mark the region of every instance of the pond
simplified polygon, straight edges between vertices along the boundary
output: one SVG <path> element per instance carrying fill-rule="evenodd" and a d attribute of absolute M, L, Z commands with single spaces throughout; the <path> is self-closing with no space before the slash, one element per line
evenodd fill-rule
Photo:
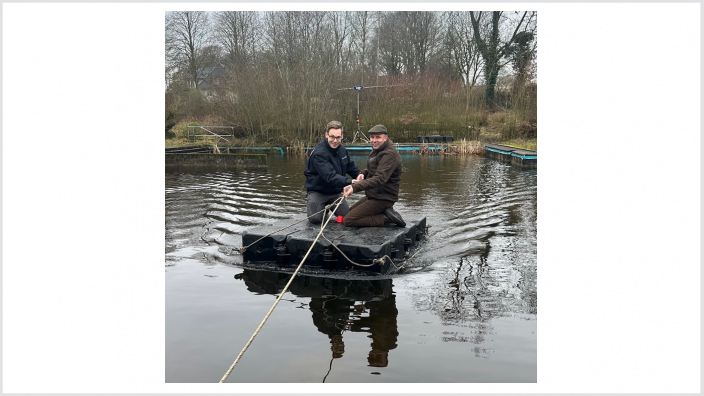
<path fill-rule="evenodd" d="M 300 273 L 225 382 L 231 383 L 496 383 L 537 382 L 537 170 L 524 170 L 480 156 L 405 156 L 400 198 L 395 207 L 400 214 L 423 214 L 431 227 L 418 252 L 398 274 L 376 277 Z M 270 156 L 267 169 L 247 170 L 167 172 L 165 183 L 165 295 L 166 383 L 217 383 L 226 373 L 290 279 L 290 274 L 244 266 L 240 257 L 230 249 L 241 246 L 241 233 L 250 227 L 272 223 L 305 212 L 304 157 Z M 361 169 L 366 168 L 366 156 L 352 157 Z M 352 203 L 363 194 L 352 194 Z"/>

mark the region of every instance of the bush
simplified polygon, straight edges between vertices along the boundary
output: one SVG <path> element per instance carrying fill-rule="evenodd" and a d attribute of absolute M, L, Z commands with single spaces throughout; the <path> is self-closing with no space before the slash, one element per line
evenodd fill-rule
<path fill-rule="evenodd" d="M 478 111 L 480 112 L 475 112 L 471 114 L 468 118 L 468 122 L 470 126 L 471 125 L 476 128 L 480 128 L 485 126 L 488 125 L 488 115 L 486 111 Z"/>
<path fill-rule="evenodd" d="M 174 134 L 171 130 L 176 124 L 176 112 L 172 110 L 168 109 L 166 110 L 165 121 L 165 135 L 167 139 L 175 137 L 175 132 Z"/>
<path fill-rule="evenodd" d="M 518 129 L 518 134 L 520 138 L 525 139 L 532 139 L 537 137 L 537 124 L 526 121 L 524 121 L 519 124 Z"/>
<path fill-rule="evenodd" d="M 517 134 L 517 130 L 516 125 L 514 122 L 510 122 L 503 124 L 501 128 L 501 138 L 506 140 L 515 138 Z"/>
<path fill-rule="evenodd" d="M 178 123 L 173 127 L 171 131 L 173 134 L 173 138 L 180 139 L 188 139 L 188 131 L 187 126 L 199 126 L 198 122 L 188 122 L 184 121 Z"/>
<path fill-rule="evenodd" d="M 502 124 L 506 123 L 507 116 L 507 112 L 498 112 L 493 114 L 489 117 L 489 122 L 493 124 Z"/>

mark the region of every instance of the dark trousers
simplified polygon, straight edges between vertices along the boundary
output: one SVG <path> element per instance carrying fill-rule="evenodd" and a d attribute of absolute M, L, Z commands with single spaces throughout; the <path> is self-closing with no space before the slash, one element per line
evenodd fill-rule
<path fill-rule="evenodd" d="M 387 217 L 382 213 L 385 209 L 390 208 L 394 205 L 393 201 L 369 199 L 365 201 L 360 200 L 361 203 L 355 204 L 350 211 L 344 218 L 344 225 L 347 226 L 361 227 L 370 226 L 383 226 L 386 222 Z"/>
<path fill-rule="evenodd" d="M 309 217 L 315 213 L 317 214 L 309 219 L 309 222 L 313 224 L 320 224 L 323 220 L 325 212 L 317 213 L 325 208 L 325 206 L 331 204 L 342 195 L 342 193 L 334 194 L 324 194 L 314 191 L 308 191 L 307 196 L 307 215 Z M 343 200 L 339 206 L 335 214 L 343 216 L 347 215 L 350 210 L 347 200 Z M 331 209 L 334 209 L 334 205 Z"/>

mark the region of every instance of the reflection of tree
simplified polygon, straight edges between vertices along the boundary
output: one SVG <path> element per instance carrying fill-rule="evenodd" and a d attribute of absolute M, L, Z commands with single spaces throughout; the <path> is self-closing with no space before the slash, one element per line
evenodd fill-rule
<path fill-rule="evenodd" d="M 413 297 L 416 309 L 433 312 L 446 325 L 469 328 L 469 331 L 445 331 L 441 339 L 445 342 L 469 342 L 475 344 L 474 352 L 476 356 L 486 356 L 489 352 L 480 346 L 487 341 L 487 336 L 493 332 L 492 319 L 504 316 L 512 316 L 516 314 L 536 314 L 536 297 L 535 266 L 522 266 L 510 261 L 506 263 L 503 256 L 501 262 L 508 265 L 496 266 L 497 260 L 490 261 L 489 252 L 497 250 L 488 242 L 496 240 L 494 236 L 487 241 L 489 248 L 479 255 L 468 256 L 448 265 L 446 270 L 439 274 L 437 282 L 431 287 L 418 288 Z"/>
<path fill-rule="evenodd" d="M 440 241 L 438 247 L 457 260 L 440 274 L 436 291 L 429 295 L 425 291 L 416 298 L 419 309 L 434 311 L 443 323 L 455 325 L 470 322 L 475 326 L 486 326 L 491 318 L 519 313 L 536 314 L 537 308 L 536 277 L 537 191 L 534 180 L 536 175 L 534 171 L 519 171 L 508 165 L 488 160 L 472 161 L 466 160 L 467 171 L 460 177 L 447 177 L 440 180 L 432 179 L 424 181 L 442 191 L 453 191 L 453 194 L 438 194 L 442 205 L 456 209 L 455 217 L 448 220 L 448 226 L 438 230 L 434 237 Z M 477 255 L 475 247 L 486 246 Z M 452 161 L 461 161 L 452 157 Z"/>
<path fill-rule="evenodd" d="M 369 366 L 385 368 L 388 364 L 388 353 L 397 346 L 398 329 L 397 324 L 398 311 L 396 307 L 395 296 L 392 292 L 392 281 L 388 279 L 350 280 L 306 276 L 298 274 L 288 290 L 296 296 L 311 298 L 309 307 L 312 313 L 313 323 L 319 331 L 329 337 L 333 359 L 341 358 L 346 350 L 342 334 L 346 331 L 370 333 L 371 347 L 368 357 Z M 244 281 L 249 291 L 276 295 L 281 292 L 290 278 L 290 274 L 246 269 L 235 277 Z"/>
<path fill-rule="evenodd" d="M 530 271 L 510 268 L 493 268 L 489 266 L 486 255 L 475 257 L 462 257 L 457 264 L 452 266 L 441 276 L 441 283 L 446 285 L 438 295 L 438 302 L 442 305 L 437 306 L 436 310 L 443 323 L 452 324 L 459 324 L 468 321 L 486 323 L 496 317 L 512 315 L 518 313 L 536 313 L 531 306 L 535 306 L 535 278 L 528 277 Z"/>

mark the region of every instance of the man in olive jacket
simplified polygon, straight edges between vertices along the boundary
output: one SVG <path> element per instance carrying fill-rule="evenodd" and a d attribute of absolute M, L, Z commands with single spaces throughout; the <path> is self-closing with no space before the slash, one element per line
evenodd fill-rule
<path fill-rule="evenodd" d="M 349 156 L 342 142 L 343 134 L 342 124 L 338 121 L 331 121 L 326 125 L 325 139 L 316 145 L 307 162 L 304 172 L 306 178 L 305 187 L 307 191 L 307 216 L 312 224 L 321 224 L 325 213 L 321 211 L 328 205 L 332 203 L 338 198 L 342 196 L 343 187 L 349 185 L 353 182 L 345 176 L 348 174 L 353 178 L 361 180 L 363 177 L 355 163 Z M 334 214 L 343 216 L 347 215 L 350 210 L 347 200 L 343 200 Z"/>
<path fill-rule="evenodd" d="M 401 158 L 392 141 L 388 139 L 387 129 L 382 125 L 377 125 L 369 130 L 370 142 L 374 151 L 368 156 L 367 169 L 362 172 L 363 178 L 359 180 L 354 180 L 351 185 L 345 186 L 343 192 L 346 197 L 354 192 L 365 191 L 367 200 L 354 205 L 350 212 L 345 216 L 344 221 L 345 226 L 382 226 L 386 224 L 394 223 L 402 227 L 406 225 L 399 213 L 393 209 L 394 203 L 398 201 L 398 197 L 402 171 L 402 165 Z"/>

